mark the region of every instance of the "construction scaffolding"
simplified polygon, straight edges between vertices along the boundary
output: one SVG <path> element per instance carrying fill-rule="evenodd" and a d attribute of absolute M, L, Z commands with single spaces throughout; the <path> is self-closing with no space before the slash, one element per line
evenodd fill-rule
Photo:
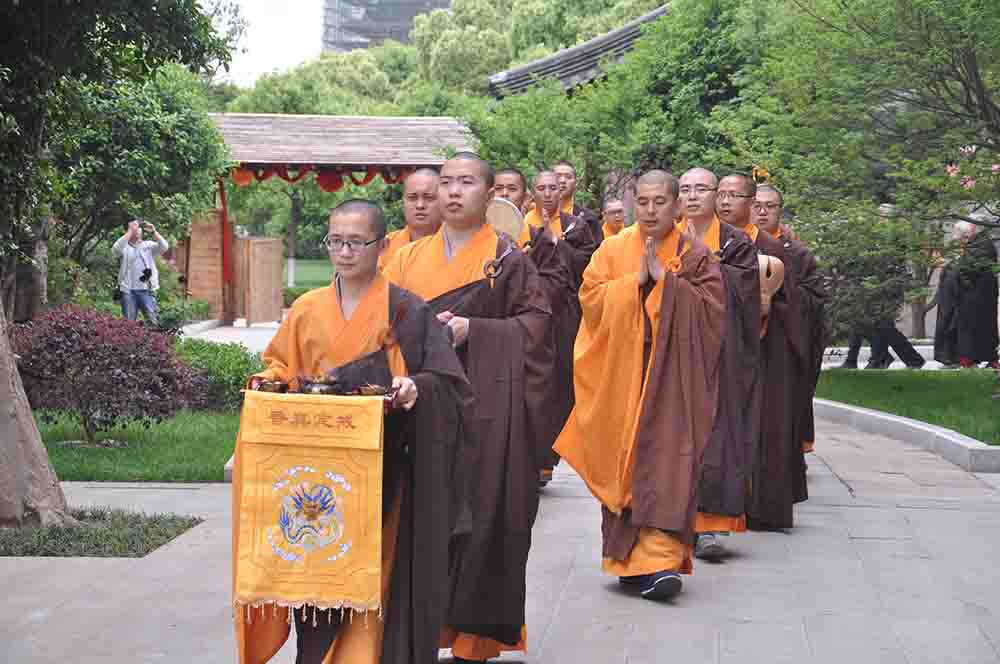
<path fill-rule="evenodd" d="M 407 43 L 415 16 L 440 8 L 448 8 L 451 0 L 325 0 L 324 11 L 323 49 L 327 51 L 344 51 L 378 45 L 387 40 L 392 40 Z"/>

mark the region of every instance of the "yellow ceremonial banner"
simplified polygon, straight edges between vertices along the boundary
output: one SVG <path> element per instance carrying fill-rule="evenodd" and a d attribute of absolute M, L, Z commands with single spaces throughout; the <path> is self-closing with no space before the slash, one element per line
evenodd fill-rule
<path fill-rule="evenodd" d="M 311 604 L 321 609 L 344 608 L 360 611 L 381 609 L 382 459 L 384 400 L 380 397 L 344 397 L 247 391 L 242 414 L 233 489 L 238 492 L 238 544 L 235 559 L 235 604 L 260 605 L 271 602 L 284 606 Z"/>

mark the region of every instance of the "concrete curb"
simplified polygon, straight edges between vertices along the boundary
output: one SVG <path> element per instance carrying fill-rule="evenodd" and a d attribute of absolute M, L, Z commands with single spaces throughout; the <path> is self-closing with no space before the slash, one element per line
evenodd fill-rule
<path fill-rule="evenodd" d="M 206 331 L 220 327 L 222 324 L 222 320 L 208 320 L 187 325 L 182 327 L 181 330 L 183 336 L 193 336 Z"/>
<path fill-rule="evenodd" d="M 814 416 L 853 427 L 864 432 L 888 437 L 920 447 L 936 454 L 969 472 L 1000 473 L 1000 446 L 992 446 L 949 429 L 884 412 L 817 398 L 814 402 Z"/>

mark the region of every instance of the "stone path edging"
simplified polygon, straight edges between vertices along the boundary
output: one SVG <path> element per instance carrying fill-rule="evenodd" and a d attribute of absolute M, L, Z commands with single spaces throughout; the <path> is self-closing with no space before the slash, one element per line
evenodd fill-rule
<path fill-rule="evenodd" d="M 222 320 L 207 320 L 183 326 L 181 329 L 183 336 L 188 337 L 193 336 L 206 331 L 220 327 L 222 324 Z"/>
<path fill-rule="evenodd" d="M 881 435 L 920 447 L 934 453 L 969 472 L 978 473 L 1000 473 L 1000 446 L 992 446 L 950 429 L 875 410 L 817 398 L 814 402 L 814 413 L 816 417 L 847 425 L 867 433 Z"/>

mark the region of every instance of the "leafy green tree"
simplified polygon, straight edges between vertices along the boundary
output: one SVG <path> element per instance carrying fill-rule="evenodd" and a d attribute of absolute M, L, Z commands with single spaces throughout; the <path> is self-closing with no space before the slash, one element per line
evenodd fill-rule
<path fill-rule="evenodd" d="M 10 311 L 16 286 L 17 244 L 44 202 L 46 190 L 40 178 L 51 129 L 50 123 L 63 86 L 71 81 L 143 81 L 153 69 L 173 60 L 197 69 L 229 60 L 229 44 L 199 7 L 198 0 L 84 0 L 68 3 L 58 0 L 36 0 L 32 2 L 13 2 L 0 4 L 0 100 L 0 259 L 0 402 L 8 406 L 0 411 L 0 526 L 71 523 L 64 496 L 48 458 L 26 398 L 8 338 L 6 311 Z"/>
<path fill-rule="evenodd" d="M 149 79 L 139 84 L 127 80 L 110 87 L 89 82 L 66 82 L 59 109 L 54 115 L 55 130 L 49 144 L 52 182 L 59 192 L 50 205 L 53 214 L 60 219 L 69 257 L 84 266 L 95 243 L 106 235 L 121 235 L 123 225 L 131 218 L 144 217 L 156 223 L 164 233 L 183 234 L 194 215 L 212 206 L 216 178 L 228 165 L 224 144 L 213 122 L 208 118 L 199 78 L 178 65 L 167 65 L 153 72 Z"/>

